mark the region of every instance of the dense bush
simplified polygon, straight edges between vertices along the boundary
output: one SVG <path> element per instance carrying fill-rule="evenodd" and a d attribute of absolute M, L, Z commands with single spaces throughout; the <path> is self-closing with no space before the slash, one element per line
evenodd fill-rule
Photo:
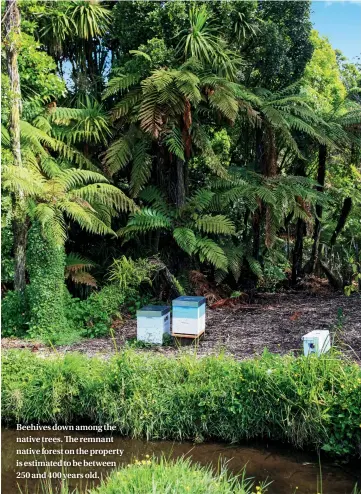
<path fill-rule="evenodd" d="M 148 288 L 151 283 L 150 275 L 152 268 L 146 259 L 134 261 L 125 257 L 115 260 L 110 271 L 109 284 L 104 286 L 101 290 L 94 292 L 85 300 L 81 300 L 71 297 L 64 282 L 65 251 L 42 234 L 40 229 L 35 224 L 29 232 L 28 263 L 30 282 L 26 289 L 25 297 L 15 292 L 8 292 L 2 302 L 2 320 L 4 336 L 26 336 L 39 339 L 56 344 L 68 344 L 82 337 L 100 337 L 108 334 L 114 318 L 121 317 L 122 310 L 134 314 L 139 307 L 148 303 L 150 296 L 146 290 L 140 290 L 141 285 Z"/>
<path fill-rule="evenodd" d="M 193 356 L 184 355 L 178 359 L 128 352 L 121 353 L 108 361 L 72 354 L 42 360 L 30 353 L 10 351 L 3 357 L 3 417 L 9 424 L 18 422 L 71 423 L 79 420 L 90 423 L 111 423 L 116 425 L 120 434 L 150 439 L 201 440 L 211 438 L 232 442 L 259 437 L 289 442 L 297 447 L 321 448 L 335 455 L 360 455 L 361 442 L 361 369 L 331 354 L 320 357 L 280 357 L 266 353 L 259 359 L 241 362 L 221 356 L 198 359 Z"/>
<path fill-rule="evenodd" d="M 25 296 L 20 292 L 10 291 L 2 298 L 1 305 L 1 324 L 2 328 L 1 332 L 3 337 L 14 336 L 23 336 L 27 329 L 27 310 Z"/>
<path fill-rule="evenodd" d="M 27 286 L 26 295 L 28 301 L 30 314 L 29 313 L 30 320 L 28 334 L 32 337 L 42 338 L 48 341 L 53 341 L 61 335 L 69 332 L 70 327 L 66 317 L 65 310 L 67 295 L 67 290 L 64 281 L 65 255 L 64 247 L 56 243 L 55 239 L 51 237 L 50 232 L 45 236 L 39 224 L 34 223 L 29 232 L 28 238 L 27 261 L 27 267 L 31 283 Z"/>
<path fill-rule="evenodd" d="M 82 336 L 91 337 L 96 337 L 103 336 L 109 333 L 109 329 L 114 316 L 120 316 L 120 311 L 125 299 L 124 293 L 115 285 L 108 285 L 99 291 L 92 293 L 88 299 L 81 301 L 78 299 L 72 299 L 68 305 L 67 314 L 68 318 L 72 321 L 74 326 L 78 328 Z"/>

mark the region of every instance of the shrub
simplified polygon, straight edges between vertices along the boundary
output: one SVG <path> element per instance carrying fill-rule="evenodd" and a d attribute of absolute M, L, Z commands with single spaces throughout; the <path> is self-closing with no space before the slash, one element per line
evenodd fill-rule
<path fill-rule="evenodd" d="M 63 246 L 58 245 L 48 232 L 46 236 L 42 233 L 40 225 L 34 222 L 28 234 L 27 266 L 30 280 L 30 284 L 27 286 L 26 293 L 29 309 L 29 317 L 30 317 L 28 334 L 30 337 L 41 338 L 45 341 L 55 342 L 58 337 L 63 333 L 69 332 L 70 328 L 66 317 L 65 310 L 67 291 L 64 281 L 65 253 Z"/>
<path fill-rule="evenodd" d="M 359 455 L 361 444 L 361 369 L 331 354 L 319 357 L 281 357 L 265 353 L 261 358 L 240 362 L 221 356 L 198 359 L 194 356 L 184 355 L 177 359 L 145 354 L 138 354 L 128 350 L 117 355 L 108 361 L 71 354 L 44 360 L 23 351 L 8 351 L 3 358 L 3 419 L 9 423 L 23 422 L 70 423 L 75 420 L 95 424 L 113 423 L 122 435 L 151 439 L 200 440 L 210 438 L 232 442 L 255 438 L 266 438 L 288 442 L 297 447 L 321 448 L 337 456 Z"/>
<path fill-rule="evenodd" d="M 67 315 L 68 319 L 72 320 L 72 324 L 78 328 L 81 332 L 82 336 L 89 337 L 99 337 L 108 334 L 113 317 L 120 316 L 121 308 L 125 299 L 124 295 L 116 285 L 107 285 L 98 292 L 92 293 L 86 300 L 82 301 L 78 299 L 72 299 L 67 308 Z"/>
<path fill-rule="evenodd" d="M 2 299 L 1 305 L 2 337 L 15 336 L 24 336 L 27 329 L 27 318 L 28 314 L 27 310 L 26 301 L 24 295 L 19 292 L 9 291 Z"/>

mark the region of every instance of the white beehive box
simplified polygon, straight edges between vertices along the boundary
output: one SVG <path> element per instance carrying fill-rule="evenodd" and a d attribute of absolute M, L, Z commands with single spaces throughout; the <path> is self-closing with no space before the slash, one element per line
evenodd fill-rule
<path fill-rule="evenodd" d="M 154 344 L 163 344 L 163 336 L 165 333 L 170 334 L 170 306 L 146 306 L 137 311 L 137 340 Z"/>
<path fill-rule="evenodd" d="M 314 330 L 307 334 L 302 337 L 304 350 L 304 355 L 306 356 L 312 354 L 319 355 L 326 352 L 330 349 L 330 334 L 328 330 Z"/>
<path fill-rule="evenodd" d="M 205 315 L 206 301 L 205 297 L 193 296 L 182 296 L 172 301 L 173 312 L 172 317 L 172 332 L 173 336 L 180 336 L 199 337 L 205 330 Z"/>

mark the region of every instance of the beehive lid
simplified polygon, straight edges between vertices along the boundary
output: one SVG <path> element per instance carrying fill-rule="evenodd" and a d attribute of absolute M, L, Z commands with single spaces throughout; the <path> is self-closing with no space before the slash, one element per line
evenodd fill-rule
<path fill-rule="evenodd" d="M 181 296 L 171 302 L 173 306 L 198 307 L 206 303 L 206 301 L 205 297 L 197 296 Z"/>
<path fill-rule="evenodd" d="M 322 335 L 327 336 L 329 335 L 329 330 L 313 330 L 307 334 L 303 336 L 302 335 L 302 340 L 314 339 L 315 338 Z"/>
<path fill-rule="evenodd" d="M 148 305 L 143 307 L 137 311 L 137 316 L 156 317 L 160 317 L 170 312 L 170 308 L 171 307 L 167 306 Z"/>

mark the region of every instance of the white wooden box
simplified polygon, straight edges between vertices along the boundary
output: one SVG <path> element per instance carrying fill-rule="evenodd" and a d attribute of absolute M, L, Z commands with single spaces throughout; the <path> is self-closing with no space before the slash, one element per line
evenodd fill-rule
<path fill-rule="evenodd" d="M 188 296 L 182 296 L 172 301 L 172 307 L 173 311 L 172 318 L 172 333 L 174 336 L 181 335 L 198 336 L 204 332 L 205 328 L 205 318 L 206 300 L 204 297 Z"/>
<path fill-rule="evenodd" d="M 170 334 L 170 306 L 146 306 L 137 311 L 137 340 L 154 344 L 163 344 L 163 337 L 165 333 Z"/>
<path fill-rule="evenodd" d="M 312 354 L 321 355 L 319 354 L 325 353 L 329 350 L 331 345 L 330 342 L 330 335 L 328 330 L 314 330 L 307 334 L 302 337 L 303 342 L 304 354 L 306 356 Z"/>

